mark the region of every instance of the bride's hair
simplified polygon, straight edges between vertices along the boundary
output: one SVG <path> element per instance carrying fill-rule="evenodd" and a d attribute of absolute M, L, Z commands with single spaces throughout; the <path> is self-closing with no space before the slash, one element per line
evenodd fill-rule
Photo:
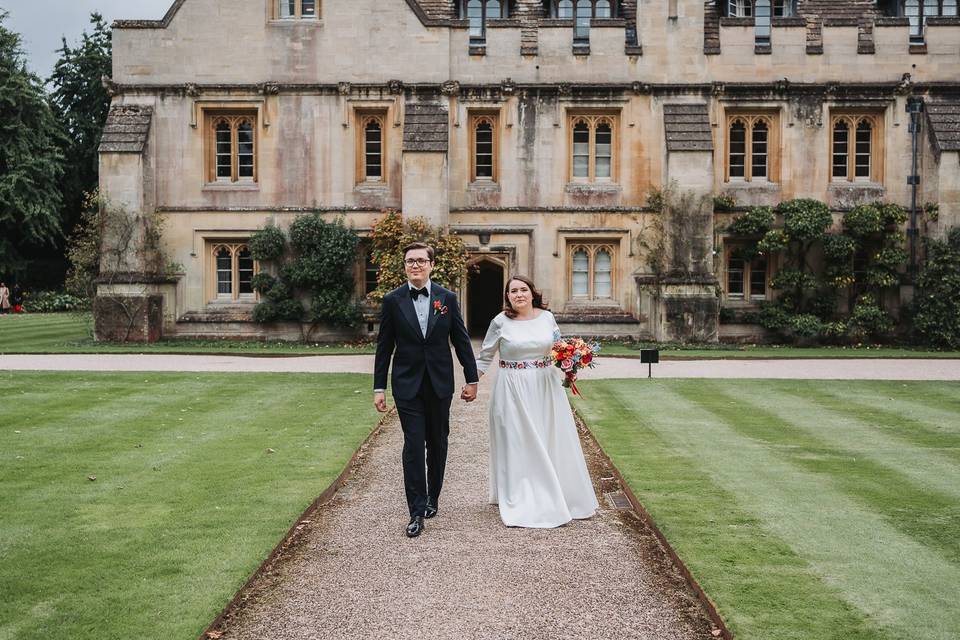
<path fill-rule="evenodd" d="M 537 289 L 532 280 L 525 276 L 521 275 L 513 275 L 507 281 L 504 292 L 504 306 L 503 311 L 506 316 L 512 319 L 518 315 L 510 303 L 509 298 L 509 293 L 511 282 L 516 281 L 520 281 L 526 284 L 530 290 L 532 298 L 532 307 L 547 310 L 548 306 L 543 301 L 542 293 Z"/>

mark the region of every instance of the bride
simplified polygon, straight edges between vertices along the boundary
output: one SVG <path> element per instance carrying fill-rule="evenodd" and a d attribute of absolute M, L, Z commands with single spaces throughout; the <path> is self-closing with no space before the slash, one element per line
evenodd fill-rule
<path fill-rule="evenodd" d="M 500 371 L 494 384 L 490 406 L 490 502 L 498 505 L 503 522 L 508 526 L 544 528 L 557 527 L 572 520 L 592 517 L 598 504 L 586 466 L 568 399 L 562 386 L 563 374 L 547 357 L 560 332 L 555 320 L 532 281 L 524 276 L 513 276 L 505 286 L 505 310 L 493 319 L 484 340 L 477 362 L 481 377 L 489 367 L 498 348 Z"/>

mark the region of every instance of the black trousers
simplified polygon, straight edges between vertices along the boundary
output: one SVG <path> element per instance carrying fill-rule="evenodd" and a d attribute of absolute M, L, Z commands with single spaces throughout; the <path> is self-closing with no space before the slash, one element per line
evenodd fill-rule
<path fill-rule="evenodd" d="M 414 398 L 406 400 L 394 398 L 404 435 L 402 461 L 405 490 L 410 516 L 424 515 L 428 496 L 437 504 L 442 487 L 448 447 L 449 415 L 452 397 L 438 398 L 429 379 L 429 375 L 425 373 L 419 392 Z"/>

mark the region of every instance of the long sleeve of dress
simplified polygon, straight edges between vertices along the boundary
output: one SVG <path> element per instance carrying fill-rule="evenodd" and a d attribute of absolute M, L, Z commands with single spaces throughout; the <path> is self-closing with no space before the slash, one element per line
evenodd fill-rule
<path fill-rule="evenodd" d="M 501 317 L 497 316 L 491 322 L 482 344 L 480 352 L 476 359 L 478 372 L 483 375 L 491 364 L 499 346 L 502 328 Z"/>
<path fill-rule="evenodd" d="M 550 314 L 550 319 L 552 326 L 553 334 L 553 338 L 554 342 L 561 340 L 562 336 L 560 329 L 553 314 L 548 311 L 544 311 Z"/>

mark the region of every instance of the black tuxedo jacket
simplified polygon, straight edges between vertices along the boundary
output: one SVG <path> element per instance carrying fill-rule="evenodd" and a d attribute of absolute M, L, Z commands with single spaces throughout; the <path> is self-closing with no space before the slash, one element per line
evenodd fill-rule
<path fill-rule="evenodd" d="M 450 398 L 454 392 L 454 375 L 450 346 L 452 342 L 467 382 L 478 382 L 477 368 L 469 336 L 460 312 L 456 294 L 432 282 L 426 338 L 422 334 L 410 294 L 408 283 L 384 296 L 375 358 L 374 389 L 386 389 L 388 369 L 392 355 L 393 363 L 391 380 L 393 397 L 405 400 L 414 398 L 419 391 L 424 375 L 428 375 L 435 392 L 439 398 Z M 447 309 L 445 313 L 435 308 L 436 302 Z"/>

